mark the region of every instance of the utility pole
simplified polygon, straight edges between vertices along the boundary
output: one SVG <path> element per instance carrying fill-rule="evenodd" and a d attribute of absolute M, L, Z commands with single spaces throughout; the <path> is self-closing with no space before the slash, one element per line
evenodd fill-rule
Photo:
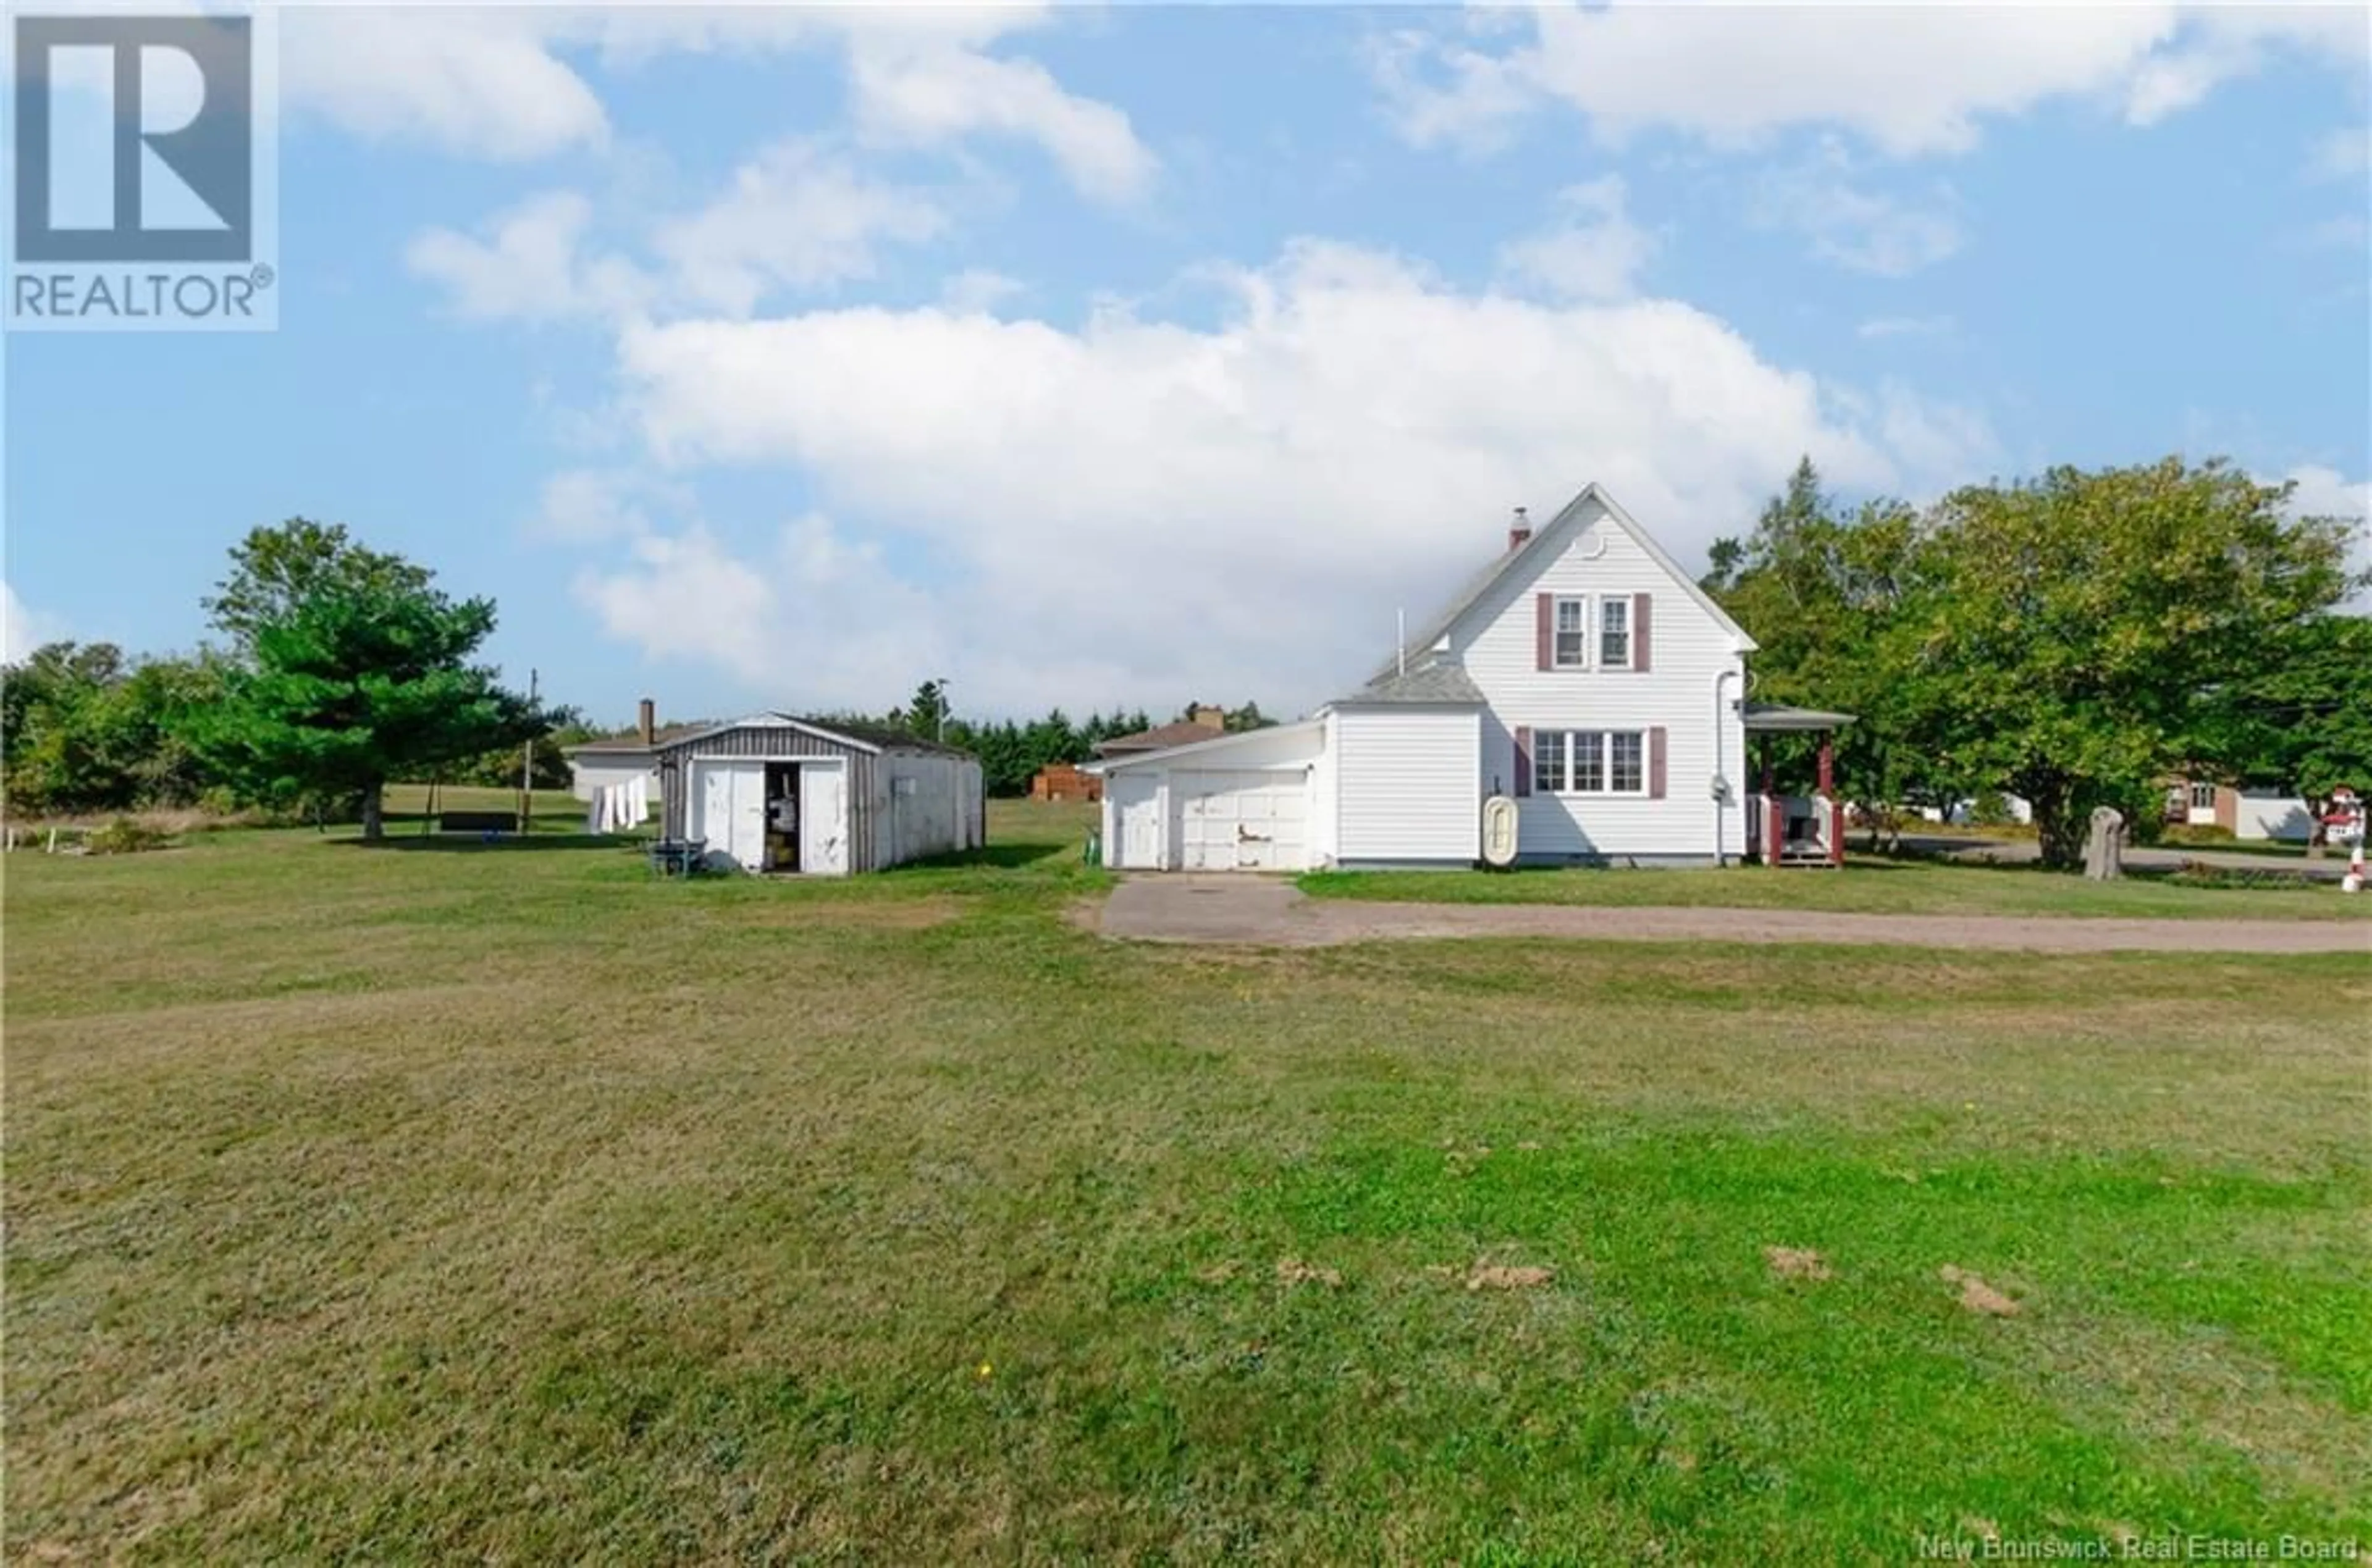
<path fill-rule="evenodd" d="M 936 679 L 937 691 L 936 741 L 944 745 L 947 720 L 949 705 L 947 693 L 948 683 L 948 679 L 943 676 Z"/>
<path fill-rule="evenodd" d="M 531 825 L 532 811 L 532 789 L 534 737 L 529 736 L 523 749 L 520 822 L 522 833 Z M 539 671 L 531 667 L 529 700 L 531 709 L 536 706 L 539 691 Z"/>

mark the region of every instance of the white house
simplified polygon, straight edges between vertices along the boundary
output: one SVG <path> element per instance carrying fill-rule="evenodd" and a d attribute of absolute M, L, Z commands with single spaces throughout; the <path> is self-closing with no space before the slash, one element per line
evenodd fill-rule
<path fill-rule="evenodd" d="M 655 703 L 646 697 L 640 702 L 637 728 L 634 734 L 613 739 L 587 742 L 565 749 L 573 794 L 577 800 L 591 802 L 601 789 L 625 784 L 639 777 L 646 780 L 655 796 L 658 789 L 657 753 L 660 747 L 703 726 L 678 726 L 663 731 L 657 727 Z"/>
<path fill-rule="evenodd" d="M 1759 847 L 1773 858 L 1832 865 L 1843 840 L 1837 809 L 1825 795 L 1793 799 L 1747 794 L 1748 729 L 1831 730 L 1848 716 L 1745 707 L 1745 658 L 1756 645 L 1626 512 L 1592 483 L 1535 534 L 1519 515 L 1505 551 L 1363 687 L 1296 724 L 1207 739 L 1090 765 L 1106 775 L 1104 838 L 1107 863 L 1121 868 L 1205 870 L 1465 865 L 1479 859 L 1484 800 L 1504 794 L 1517 803 L 1518 860 L 1554 862 L 1707 863 Z"/>

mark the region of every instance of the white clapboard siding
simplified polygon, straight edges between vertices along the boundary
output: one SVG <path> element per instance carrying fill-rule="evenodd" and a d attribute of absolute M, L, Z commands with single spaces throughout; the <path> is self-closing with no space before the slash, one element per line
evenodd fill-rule
<path fill-rule="evenodd" d="M 1526 856 L 1711 856 L 1720 808 L 1711 795 L 1716 748 L 1733 795 L 1721 828 L 1724 846 L 1733 855 L 1742 848 L 1748 777 L 1742 756 L 1744 728 L 1731 703 L 1741 695 L 1743 655 L 1733 635 L 1613 517 L 1592 501 L 1558 539 L 1543 537 L 1533 549 L 1548 552 L 1537 571 L 1517 571 L 1451 624 L 1446 644 L 1489 701 L 1480 738 L 1482 787 L 1514 796 L 1517 792 L 1516 729 L 1667 730 L 1664 797 L 1519 796 L 1519 853 Z M 1540 670 L 1536 594 L 1648 596 L 1653 599 L 1646 670 Z M 1726 670 L 1738 673 L 1716 691 L 1716 679 Z"/>
<path fill-rule="evenodd" d="M 1336 858 L 1344 863 L 1470 863 L 1478 857 L 1481 796 L 1480 716 L 1471 707 L 1343 707 L 1331 715 L 1338 784 L 1333 823 Z"/>

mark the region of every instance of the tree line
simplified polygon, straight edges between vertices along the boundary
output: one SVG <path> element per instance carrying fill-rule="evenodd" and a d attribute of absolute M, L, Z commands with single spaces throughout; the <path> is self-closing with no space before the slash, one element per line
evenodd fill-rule
<path fill-rule="evenodd" d="M 508 691 L 474 656 L 496 624 L 491 599 L 456 599 L 436 587 L 431 570 L 355 542 L 343 527 L 296 518 L 250 532 L 230 552 L 230 569 L 203 603 L 218 641 L 192 655 L 129 658 L 114 645 L 49 644 L 0 673 L 0 784 L 15 811 L 82 813 L 187 806 L 355 817 L 369 838 L 380 836 L 382 791 L 390 781 L 422 778 L 515 783 L 530 740 L 545 783 L 559 761 L 553 741 L 577 716 Z"/>
<path fill-rule="evenodd" d="M 941 682 L 924 681 L 908 703 L 878 716 L 855 713 L 823 715 L 900 729 L 972 752 L 981 761 L 985 792 L 994 796 L 1026 796 L 1032 779 L 1046 766 L 1090 761 L 1099 742 L 1153 728 L 1157 723 L 1145 710 L 1091 714 L 1083 720 L 1073 720 L 1058 706 L 1036 721 L 966 719 L 954 714 Z M 1276 722 L 1251 701 L 1224 711 L 1224 729 L 1233 732 L 1266 727 Z M 1191 703 L 1158 723 L 1182 722 L 1191 715 Z"/>
<path fill-rule="evenodd" d="M 1943 805 L 2003 791 L 2029 802 L 2046 865 L 2076 865 L 2092 810 L 2112 806 L 2134 822 L 2156 822 L 2169 777 L 2199 778 L 2304 796 L 2319 822 L 2340 787 L 2372 791 L 2372 622 L 2343 607 L 2372 577 L 2349 568 L 2350 521 L 2288 516 L 2292 486 L 2259 484 L 2219 460 L 2049 471 L 2034 479 L 1964 487 L 1924 507 L 1882 498 L 1847 508 L 1828 494 L 1808 458 L 1745 537 L 1717 541 L 1702 585 L 1761 645 L 1750 661 L 1753 698 L 1855 713 L 1858 721 L 1837 736 L 1838 789 L 1861 803 Z"/>
<path fill-rule="evenodd" d="M 17 814 L 95 814 L 166 807 L 252 810 L 362 821 L 366 836 L 379 836 L 383 787 L 396 781 L 517 786 L 526 758 L 536 788 L 566 787 L 568 746 L 632 733 L 628 726 L 600 731 L 572 708 L 529 703 L 473 659 L 496 623 L 493 601 L 445 595 L 429 568 L 356 542 L 343 527 L 300 518 L 252 530 L 230 551 L 229 571 L 203 602 L 215 640 L 192 655 L 130 656 L 113 644 L 47 644 L 0 672 L 0 790 Z M 952 714 L 940 682 L 925 682 L 904 707 L 861 718 L 976 752 L 991 794 L 1021 795 L 1042 766 L 1087 760 L 1098 741 L 1152 727 L 1144 711 L 1072 720 L 1059 707 L 1037 721 L 973 721 Z M 1254 728 L 1272 722 L 1251 703 L 1227 714 L 1229 728 Z"/>

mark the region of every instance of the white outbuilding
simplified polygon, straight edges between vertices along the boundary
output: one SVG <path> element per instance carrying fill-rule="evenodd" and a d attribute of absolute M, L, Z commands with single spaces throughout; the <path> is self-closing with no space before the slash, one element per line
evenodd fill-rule
<path fill-rule="evenodd" d="M 709 862 L 757 872 L 835 876 L 882 869 L 906 862 L 979 848 L 986 839 L 981 764 L 971 754 L 885 727 L 769 713 L 688 731 L 656 748 L 665 838 L 702 842 Z"/>

